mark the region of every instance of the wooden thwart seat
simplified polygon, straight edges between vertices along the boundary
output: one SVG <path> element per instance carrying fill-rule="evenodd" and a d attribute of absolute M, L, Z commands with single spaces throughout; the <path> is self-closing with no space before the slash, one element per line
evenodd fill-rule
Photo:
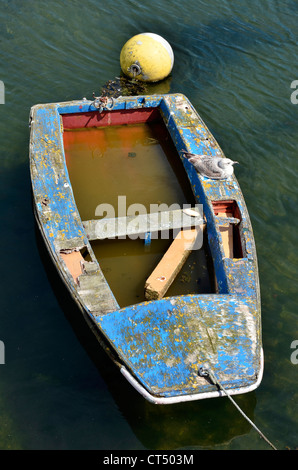
<path fill-rule="evenodd" d="M 82 221 L 89 241 L 98 240 L 141 236 L 147 233 L 152 233 L 169 230 L 188 228 L 199 226 L 203 227 L 205 225 L 202 213 L 196 208 L 190 208 L 144 214 L 132 216 L 113 218 L 105 218 L 97 220 Z"/>

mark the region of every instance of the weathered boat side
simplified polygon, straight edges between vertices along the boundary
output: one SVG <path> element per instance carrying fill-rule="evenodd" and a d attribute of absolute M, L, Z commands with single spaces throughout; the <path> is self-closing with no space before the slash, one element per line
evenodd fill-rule
<path fill-rule="evenodd" d="M 58 111 L 59 105 L 51 104 L 46 106 L 38 105 L 33 108 L 31 112 L 30 166 L 36 217 L 44 239 L 55 264 L 64 281 L 81 308 L 86 309 L 90 313 L 103 313 L 119 308 L 117 303 L 102 273 L 86 235 L 79 213 L 76 206 L 65 162 L 62 134 L 61 119 Z M 82 262 L 82 273 L 80 277 L 80 282 L 76 282 L 69 271 L 61 255 L 86 249 L 89 253 L 93 262 Z"/>
<path fill-rule="evenodd" d="M 182 94 L 118 98 L 115 102 L 112 111 L 98 112 L 92 102 L 86 100 L 35 106 L 31 111 L 30 166 L 36 216 L 42 234 L 58 270 L 79 306 L 99 332 L 113 348 L 123 374 L 146 398 L 156 403 L 169 403 L 218 396 L 222 394 L 217 387 L 198 375 L 198 369 L 203 362 L 208 362 L 221 381 L 231 394 L 247 392 L 257 387 L 262 377 L 263 368 L 260 297 L 256 251 L 250 219 L 241 190 L 235 176 L 227 180 L 212 180 L 199 175 L 189 161 L 183 157 L 183 151 L 211 155 L 223 155 L 220 147 L 188 100 Z M 156 108 L 161 114 L 184 165 L 197 202 L 203 206 L 207 227 L 208 240 L 213 260 L 218 293 L 210 295 L 195 295 L 167 298 L 156 301 L 146 302 L 120 309 L 95 257 L 85 229 L 89 221 L 82 221 L 75 203 L 66 165 L 63 144 L 63 115 L 68 126 L 108 125 L 119 124 L 121 114 L 131 120 L 133 111 L 142 110 L 142 119 L 154 119 Z M 225 226 L 233 230 L 238 238 L 238 253 L 227 257 L 221 228 Z M 79 253 L 74 259 L 76 275 L 72 270 L 69 256 L 73 253 Z M 87 263 L 80 254 L 88 250 L 91 260 Z"/>

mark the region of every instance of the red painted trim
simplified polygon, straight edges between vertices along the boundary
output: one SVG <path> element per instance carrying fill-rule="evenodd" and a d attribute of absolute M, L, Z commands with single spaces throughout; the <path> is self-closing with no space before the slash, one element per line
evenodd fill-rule
<path fill-rule="evenodd" d="M 90 127 L 97 127 L 114 126 L 126 124 L 134 124 L 147 122 L 151 122 L 155 120 L 160 120 L 161 118 L 158 108 L 142 108 L 140 109 L 134 109 L 115 111 L 104 111 L 100 113 L 98 111 L 94 111 L 85 113 L 76 113 L 64 114 L 62 115 L 63 127 L 66 129 L 74 129 Z"/>
<path fill-rule="evenodd" d="M 219 213 L 232 214 L 232 216 L 241 220 L 242 219 L 240 211 L 236 201 L 234 200 L 221 200 L 217 201 L 212 201 L 213 211 L 214 209 L 214 214 L 217 216 Z"/>

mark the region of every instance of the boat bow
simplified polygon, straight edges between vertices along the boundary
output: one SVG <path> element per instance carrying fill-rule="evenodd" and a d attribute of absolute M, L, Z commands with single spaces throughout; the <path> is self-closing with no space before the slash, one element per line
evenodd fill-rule
<path fill-rule="evenodd" d="M 262 373 L 259 332 L 256 328 L 255 307 L 254 302 L 240 296 L 224 295 L 191 295 L 179 297 L 165 298 L 159 301 L 147 302 L 122 309 L 94 319 L 104 334 L 109 340 L 125 365 L 125 376 L 131 376 L 131 383 L 137 388 L 143 388 L 143 394 L 151 396 L 151 401 L 163 403 L 196 399 L 222 395 L 220 391 L 207 379 L 199 376 L 199 369 L 206 362 L 224 386 L 231 394 L 254 389 L 258 384 Z"/>

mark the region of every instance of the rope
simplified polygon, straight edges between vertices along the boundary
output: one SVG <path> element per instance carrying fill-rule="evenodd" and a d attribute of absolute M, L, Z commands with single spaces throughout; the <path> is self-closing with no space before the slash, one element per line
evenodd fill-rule
<path fill-rule="evenodd" d="M 274 450 L 277 450 L 275 446 L 271 443 L 257 427 L 245 414 L 221 384 L 217 379 L 212 371 L 207 364 L 204 364 L 199 370 L 199 374 L 200 376 L 209 377 L 215 385 L 216 385 L 220 388 L 242 415 L 251 425 L 260 435 Z"/>
<path fill-rule="evenodd" d="M 104 110 L 112 110 L 114 106 L 114 98 L 105 96 L 95 97 L 95 93 L 93 91 L 93 96 L 94 100 L 92 104 L 93 106 L 99 110 L 99 114 L 100 113 Z"/>

